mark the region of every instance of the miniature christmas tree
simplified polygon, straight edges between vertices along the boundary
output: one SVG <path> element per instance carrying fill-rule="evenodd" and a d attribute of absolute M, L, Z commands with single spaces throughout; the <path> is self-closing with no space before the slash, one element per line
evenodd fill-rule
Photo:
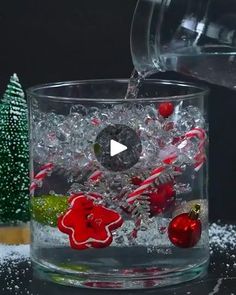
<path fill-rule="evenodd" d="M 16 223 L 20 221 L 25 222 L 29 220 L 29 173 L 28 169 L 29 165 L 28 130 L 27 116 L 27 106 L 24 94 L 16 74 L 14 74 L 11 78 L 6 91 L 0 104 L 0 223 Z"/>

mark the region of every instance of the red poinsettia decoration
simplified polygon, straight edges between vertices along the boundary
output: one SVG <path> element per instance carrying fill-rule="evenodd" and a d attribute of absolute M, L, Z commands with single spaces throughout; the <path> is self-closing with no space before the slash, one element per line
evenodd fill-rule
<path fill-rule="evenodd" d="M 93 200 L 98 199 L 92 195 L 88 196 L 82 195 L 73 195 L 68 201 L 70 205 L 70 209 L 63 215 L 59 217 L 58 222 L 58 227 L 60 231 L 69 235 L 70 242 L 71 248 L 75 249 L 82 250 L 90 248 L 103 248 L 109 246 L 112 242 L 113 238 L 112 235 L 112 231 L 118 228 L 123 224 L 123 220 L 121 216 L 116 211 L 107 208 L 101 205 L 95 204 Z"/>

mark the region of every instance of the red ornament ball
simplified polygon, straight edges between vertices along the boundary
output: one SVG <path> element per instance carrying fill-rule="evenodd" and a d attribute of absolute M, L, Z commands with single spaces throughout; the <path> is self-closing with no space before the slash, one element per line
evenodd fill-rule
<path fill-rule="evenodd" d="M 143 181 L 140 177 L 136 176 L 133 176 L 131 179 L 131 183 L 135 185 L 141 185 Z"/>
<path fill-rule="evenodd" d="M 191 218 L 188 213 L 184 213 L 175 217 L 170 223 L 168 229 L 168 235 L 171 242 L 176 246 L 182 248 L 190 248 L 195 246 L 199 241 L 201 237 L 202 228 L 200 220 Z"/>
<path fill-rule="evenodd" d="M 172 183 L 165 183 L 167 184 L 162 184 L 160 185 L 156 188 L 152 188 L 148 194 L 150 203 L 150 212 L 152 216 L 154 216 L 162 213 L 168 210 L 173 204 L 175 200 L 175 192 L 174 187 Z"/>
<path fill-rule="evenodd" d="M 174 107 L 173 103 L 169 102 L 163 102 L 165 103 L 161 103 L 159 106 L 158 111 L 159 109 L 159 114 L 165 118 L 169 117 L 174 111 Z"/>

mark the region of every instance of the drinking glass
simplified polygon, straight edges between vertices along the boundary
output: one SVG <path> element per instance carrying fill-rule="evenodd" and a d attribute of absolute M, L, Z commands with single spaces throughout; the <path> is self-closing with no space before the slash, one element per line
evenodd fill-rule
<path fill-rule="evenodd" d="M 131 48 L 133 60 L 136 69 L 141 75 L 146 76 L 159 71 L 176 71 L 185 74 L 219 85 L 225 86 L 231 88 L 236 88 L 236 82 L 235 76 L 236 68 L 235 58 L 236 50 L 236 0 L 170 0 L 139 0 L 134 15 L 131 36 Z"/>
<path fill-rule="evenodd" d="M 36 273 L 46 279 L 62 284 L 88 288 L 129 289 L 160 287 L 191 280 L 206 273 L 209 257 L 208 232 L 207 167 L 207 120 L 205 107 L 208 90 L 204 86 L 175 81 L 153 80 L 143 80 L 137 99 L 124 99 L 129 80 L 92 80 L 86 81 L 63 82 L 32 87 L 27 91 L 30 111 L 31 182 L 32 240 L 31 255 Z M 120 145 L 128 147 L 126 151 L 116 151 L 115 155 L 109 154 L 109 138 Z M 133 158 L 137 151 L 139 158 L 133 163 Z"/>

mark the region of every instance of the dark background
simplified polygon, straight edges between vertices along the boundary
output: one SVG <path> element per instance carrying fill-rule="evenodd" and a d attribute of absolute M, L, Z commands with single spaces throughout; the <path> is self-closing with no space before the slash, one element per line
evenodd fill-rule
<path fill-rule="evenodd" d="M 15 71 L 18 75 L 24 88 L 40 83 L 67 80 L 102 78 L 124 78 L 129 77 L 132 70 L 132 63 L 129 45 L 129 32 L 136 0 L 49 0 L 0 0 L 0 91 L 3 93 L 10 75 Z M 211 86 L 211 95 L 209 101 L 210 147 L 210 181 L 209 185 L 210 205 L 210 214 L 211 220 L 221 219 L 227 221 L 235 220 L 236 202 L 236 179 L 235 175 L 236 159 L 236 124 L 235 119 L 236 93 L 221 87 Z M 187 80 L 191 79 L 175 73 L 162 73 L 156 77 Z"/>

